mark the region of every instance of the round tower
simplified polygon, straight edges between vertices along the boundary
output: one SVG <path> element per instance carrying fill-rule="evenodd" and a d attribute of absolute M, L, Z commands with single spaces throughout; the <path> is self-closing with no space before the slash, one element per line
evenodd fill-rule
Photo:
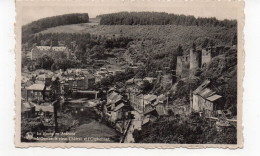
<path fill-rule="evenodd" d="M 194 72 L 195 70 L 196 72 L 196 69 L 200 68 L 201 60 L 201 52 L 197 50 L 193 49 L 190 49 L 190 74 L 192 74 L 193 76 Z"/>
<path fill-rule="evenodd" d="M 199 53 L 199 52 L 193 49 L 191 49 L 190 52 L 190 70 L 196 69 L 200 67 L 199 64 L 200 64 Z"/>

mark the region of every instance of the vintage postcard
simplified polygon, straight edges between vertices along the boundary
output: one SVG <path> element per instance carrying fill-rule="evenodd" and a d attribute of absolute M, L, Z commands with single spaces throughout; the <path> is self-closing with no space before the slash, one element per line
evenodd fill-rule
<path fill-rule="evenodd" d="M 15 143 L 16 147 L 59 147 L 114 148 L 131 147 L 154 148 L 174 148 L 178 147 L 195 148 L 205 148 L 209 147 L 224 148 L 243 148 L 242 105 L 244 65 L 243 36 L 244 14 L 244 2 L 237 0 L 228 1 L 202 0 L 185 1 L 181 0 L 78 0 L 52 0 L 48 1 L 40 0 L 16 0 L 16 26 L 15 30 L 16 38 L 16 81 L 15 85 L 16 107 L 16 116 Z"/>

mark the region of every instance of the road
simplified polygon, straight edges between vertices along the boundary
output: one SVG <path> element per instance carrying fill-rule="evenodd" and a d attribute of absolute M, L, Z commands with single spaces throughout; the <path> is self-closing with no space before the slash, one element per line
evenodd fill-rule
<path fill-rule="evenodd" d="M 142 125 L 141 115 L 136 111 L 132 111 L 131 113 L 133 114 L 135 118 L 133 119 L 132 123 L 129 128 L 127 132 L 126 139 L 125 137 L 124 143 L 134 143 L 135 141 L 133 135 L 133 133 L 135 129 L 140 130 L 141 130 L 141 123 Z"/>

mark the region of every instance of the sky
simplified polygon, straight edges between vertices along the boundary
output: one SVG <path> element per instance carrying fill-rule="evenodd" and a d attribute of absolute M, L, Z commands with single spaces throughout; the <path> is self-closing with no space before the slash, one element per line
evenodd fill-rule
<path fill-rule="evenodd" d="M 237 19 L 237 11 L 235 3 L 231 2 L 221 3 L 217 1 L 213 2 L 199 2 L 195 1 L 181 2 L 180 1 L 168 2 L 168 0 L 138 0 L 140 1 L 132 0 L 109 0 L 111 1 L 103 0 L 88 0 L 87 2 L 75 3 L 70 2 L 42 3 L 28 3 L 27 5 L 25 2 L 22 8 L 22 25 L 27 24 L 35 20 L 47 17 L 65 14 L 72 13 L 88 13 L 90 18 L 93 18 L 100 14 L 113 13 L 123 11 L 148 11 L 163 12 L 188 15 L 193 15 L 196 17 L 215 17 L 220 20 L 227 19 Z"/>

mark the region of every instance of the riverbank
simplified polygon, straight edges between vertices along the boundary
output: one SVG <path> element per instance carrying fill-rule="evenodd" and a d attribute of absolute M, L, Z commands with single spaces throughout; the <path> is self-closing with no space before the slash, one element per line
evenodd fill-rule
<path fill-rule="evenodd" d="M 101 116 L 96 112 L 96 107 L 86 107 L 84 108 L 80 108 L 71 112 L 74 119 L 78 121 L 78 125 L 75 129 L 70 131 L 75 133 L 75 138 L 82 138 L 84 139 L 79 141 L 88 142 L 119 142 L 120 138 L 120 134 L 114 129 L 108 125 L 108 124 L 101 120 Z M 72 140 L 69 142 L 79 142 L 76 140 Z"/>

